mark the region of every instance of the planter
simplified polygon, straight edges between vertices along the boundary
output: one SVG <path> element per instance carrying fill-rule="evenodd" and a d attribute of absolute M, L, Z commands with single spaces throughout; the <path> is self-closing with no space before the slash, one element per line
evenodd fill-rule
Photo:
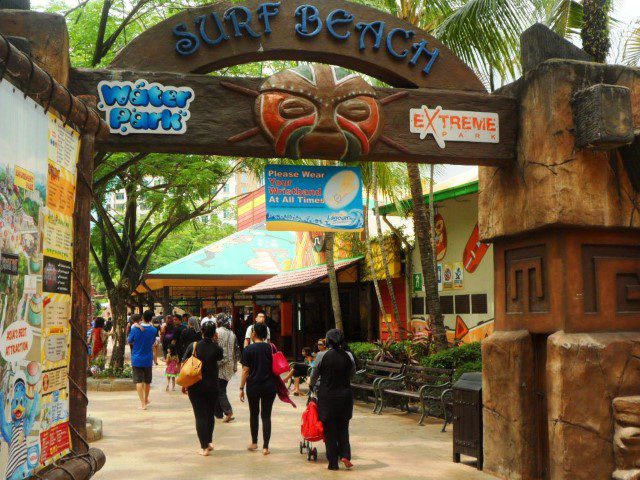
<path fill-rule="evenodd" d="M 135 391 L 136 387 L 131 378 L 87 378 L 87 387 L 88 391 L 114 392 L 127 391 Z"/>

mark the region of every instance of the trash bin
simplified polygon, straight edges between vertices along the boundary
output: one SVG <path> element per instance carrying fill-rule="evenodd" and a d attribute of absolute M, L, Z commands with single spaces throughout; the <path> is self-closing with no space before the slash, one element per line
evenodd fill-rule
<path fill-rule="evenodd" d="M 483 437 L 482 414 L 482 373 L 466 373 L 453 385 L 453 461 L 459 463 L 461 454 L 477 458 L 477 470 L 483 470 Z"/>

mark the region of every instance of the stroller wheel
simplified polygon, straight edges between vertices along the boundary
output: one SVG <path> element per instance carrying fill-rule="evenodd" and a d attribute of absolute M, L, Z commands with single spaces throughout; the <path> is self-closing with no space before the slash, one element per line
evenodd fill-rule
<path fill-rule="evenodd" d="M 307 461 L 311 461 L 312 457 L 312 451 L 309 447 L 307 450 Z"/>
<path fill-rule="evenodd" d="M 299 448 L 300 454 L 303 454 L 304 452 L 305 447 L 303 442 L 301 441 L 299 444 Z"/>
<path fill-rule="evenodd" d="M 314 461 L 317 461 L 318 455 L 318 453 L 317 448 L 314 447 L 311 452 L 311 454 L 313 458 Z"/>

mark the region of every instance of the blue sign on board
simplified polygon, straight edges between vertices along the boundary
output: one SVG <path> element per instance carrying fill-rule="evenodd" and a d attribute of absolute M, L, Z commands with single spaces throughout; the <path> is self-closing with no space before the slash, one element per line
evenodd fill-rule
<path fill-rule="evenodd" d="M 270 165 L 265 168 L 265 182 L 267 230 L 278 231 L 359 231 L 364 227 L 361 172 L 359 167 L 324 167 L 281 165 Z"/>

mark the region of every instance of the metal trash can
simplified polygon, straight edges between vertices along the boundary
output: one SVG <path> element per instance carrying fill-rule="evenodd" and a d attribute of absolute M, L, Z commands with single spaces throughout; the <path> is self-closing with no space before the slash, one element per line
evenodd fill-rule
<path fill-rule="evenodd" d="M 477 470 L 483 470 L 483 434 L 482 411 L 482 373 L 466 373 L 453 385 L 453 462 L 459 463 L 461 454 L 477 458 Z"/>

